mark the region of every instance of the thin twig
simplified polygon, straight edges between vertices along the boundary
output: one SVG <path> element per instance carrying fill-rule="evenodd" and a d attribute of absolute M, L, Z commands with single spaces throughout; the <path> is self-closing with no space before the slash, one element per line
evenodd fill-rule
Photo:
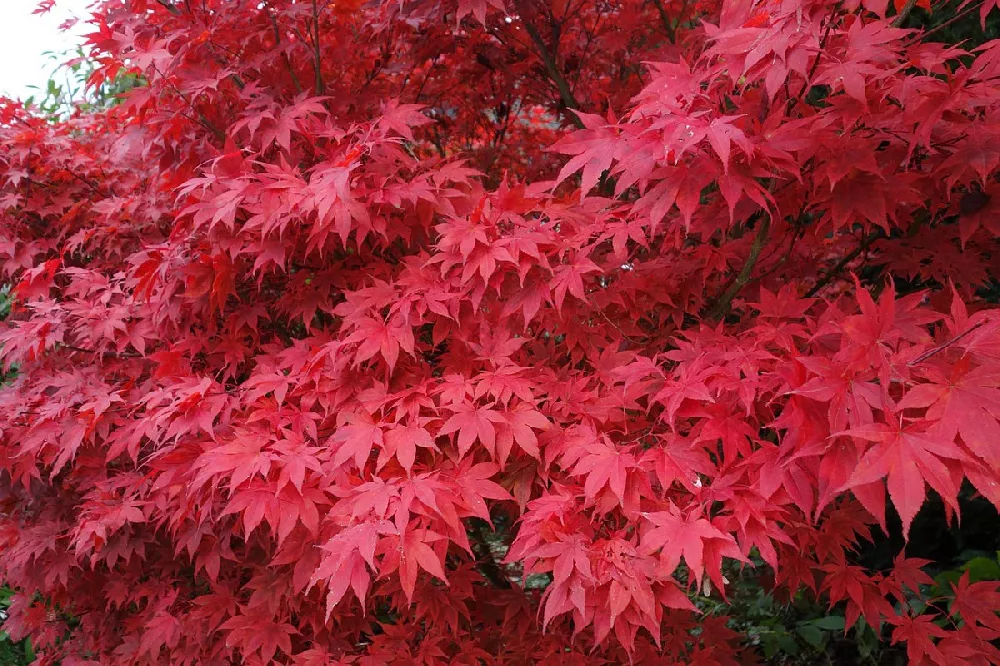
<path fill-rule="evenodd" d="M 838 5 L 829 19 L 819 45 L 815 59 L 806 76 L 802 86 L 798 94 L 789 100 L 788 106 L 786 113 L 791 111 L 799 101 L 801 101 L 810 87 L 810 82 L 818 69 L 824 49 L 833 27 L 839 17 L 838 16 L 840 5 Z"/>
<path fill-rule="evenodd" d="M 803 227 L 794 232 L 787 251 L 775 261 L 773 265 L 761 274 L 756 277 L 753 281 L 758 282 L 771 275 L 788 260 L 795 248 L 798 242 L 805 234 L 805 228 Z M 764 258 L 765 263 L 780 251 L 780 243 L 769 256 Z"/>
<path fill-rule="evenodd" d="M 805 295 L 806 298 L 811 298 L 817 294 L 832 281 L 838 277 L 841 272 L 848 264 L 859 256 L 864 250 L 864 245 L 862 244 L 843 257 L 839 262 L 818 281 L 809 290 Z"/>
<path fill-rule="evenodd" d="M 598 310 L 597 313 L 609 324 L 618 331 L 619 334 L 622 335 L 625 340 L 631 344 L 639 346 L 639 342 L 627 334 L 619 325 L 609 318 L 607 314 L 602 310 Z"/>
<path fill-rule="evenodd" d="M 63 348 L 74 352 L 122 358 L 141 358 L 140 354 L 133 352 L 126 351 L 122 352 L 117 352 L 108 350 L 104 351 L 100 351 L 88 349 L 66 344 L 62 344 Z"/>
<path fill-rule="evenodd" d="M 94 193 L 106 198 L 117 196 L 113 191 L 110 194 L 101 190 L 99 186 L 88 178 L 70 168 L 64 166 L 62 169 L 69 174 L 86 185 Z"/>
<path fill-rule="evenodd" d="M 690 0 L 682 0 L 682 2 L 675 21 L 674 22 L 674 30 L 676 36 L 676 30 L 680 28 L 681 24 L 684 19 L 685 14 L 690 4 Z"/>
<path fill-rule="evenodd" d="M 297 93 L 301 93 L 303 89 L 286 50 L 282 52 L 284 63 L 291 77 Z M 270 19 L 272 26 L 276 44 L 280 46 L 282 42 L 280 30 L 275 13 L 271 11 L 267 11 L 268 15 Z"/>
<path fill-rule="evenodd" d="M 200 110 L 195 107 L 193 101 L 173 83 L 154 65 L 154 70 L 161 79 L 173 89 L 175 93 L 183 99 L 187 104 L 197 115 L 197 119 L 193 118 L 182 112 L 181 115 L 201 125 L 206 129 L 213 133 L 218 139 L 224 141 L 226 138 L 226 134 L 212 123 Z"/>
<path fill-rule="evenodd" d="M 980 3 L 974 2 L 958 13 L 949 19 L 921 33 L 917 33 L 915 36 L 916 40 L 921 40 L 926 39 L 926 37 L 940 30 L 949 26 L 957 21 L 962 19 L 980 8 Z"/>
<path fill-rule="evenodd" d="M 829 271 L 806 293 L 805 297 L 810 298 L 814 296 L 835 279 L 836 279 L 846 266 L 863 252 L 867 251 L 873 241 L 881 237 L 880 232 L 873 232 L 862 239 L 860 245 L 846 255 Z"/>
<path fill-rule="evenodd" d="M 945 350 L 986 323 L 985 319 L 980 321 L 964 331 L 956 335 L 942 344 L 925 352 L 911 361 L 907 363 L 907 367 L 912 367 L 919 364 L 940 352 Z"/>

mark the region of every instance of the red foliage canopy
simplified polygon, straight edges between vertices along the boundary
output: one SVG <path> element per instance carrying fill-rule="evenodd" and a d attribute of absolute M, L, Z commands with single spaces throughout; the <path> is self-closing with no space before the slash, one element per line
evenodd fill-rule
<path fill-rule="evenodd" d="M 855 547 L 894 508 L 906 530 L 932 489 L 954 514 L 963 482 L 1000 505 L 1000 311 L 986 306 L 1000 250 L 1000 42 L 967 51 L 899 27 L 915 3 L 859 0 L 98 0 L 88 43 L 99 63 L 92 85 L 130 70 L 147 81 L 112 109 L 51 122 L 10 101 L 0 107 L 0 277 L 12 287 L 14 307 L 0 334 L 7 384 L 0 394 L 0 578 L 18 590 L 5 628 L 16 638 L 31 635 L 42 664 L 189 664 L 736 663 L 741 637 L 694 608 L 699 594 L 726 595 L 725 566 L 770 566 L 777 589 L 807 591 L 876 627 L 886 622 L 916 662 L 1000 663 L 997 584 L 961 582 L 951 608 L 925 612 L 900 601 L 927 580 L 922 561 L 899 557 L 892 572 L 867 572 L 854 558 Z"/>

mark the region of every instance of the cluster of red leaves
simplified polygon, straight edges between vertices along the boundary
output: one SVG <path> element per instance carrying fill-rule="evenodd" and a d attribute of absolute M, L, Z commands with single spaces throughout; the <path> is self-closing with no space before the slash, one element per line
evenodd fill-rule
<path fill-rule="evenodd" d="M 887 0 L 653 0 L 436 0 L 372 1 L 101 0 L 94 7 L 95 86 L 127 67 L 148 81 L 109 111 L 49 123 L 10 101 L 0 108 L 0 275 L 13 289 L 14 309 L 0 333 L 7 384 L 0 393 L 0 579 L 18 588 L 5 628 L 15 638 L 31 635 L 41 664 L 194 664 L 737 663 L 741 641 L 721 619 L 698 616 L 693 597 L 727 594 L 723 566 L 763 558 L 784 591 L 806 590 L 906 642 L 913 663 L 1000 664 L 997 584 L 962 582 L 947 611 L 916 613 L 905 599 L 928 580 L 921 561 L 900 556 L 892 572 L 866 572 L 851 555 L 892 506 L 907 530 L 931 488 L 954 515 L 963 482 L 1000 506 L 1000 311 L 985 307 L 981 288 L 997 278 L 1000 226 L 1000 43 L 968 52 L 899 28 Z M 489 527 L 502 518 L 509 543 L 491 543 Z"/>

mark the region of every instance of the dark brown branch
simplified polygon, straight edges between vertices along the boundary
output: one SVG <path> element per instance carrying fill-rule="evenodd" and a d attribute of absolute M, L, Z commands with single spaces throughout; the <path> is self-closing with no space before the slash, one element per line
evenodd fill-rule
<path fill-rule="evenodd" d="M 917 3 L 917 0 L 908 0 L 891 23 L 891 27 L 897 28 L 901 27 L 903 23 Z"/>
<path fill-rule="evenodd" d="M 325 92 L 325 84 L 322 76 L 321 65 L 320 30 L 319 29 L 319 9 L 317 4 L 317 0 L 312 0 L 313 30 L 314 66 L 316 95 L 323 95 Z"/>
<path fill-rule="evenodd" d="M 796 230 L 789 244 L 788 250 L 775 261 L 773 265 L 761 274 L 754 278 L 753 282 L 758 282 L 771 275 L 786 262 L 787 262 L 794 250 L 798 241 L 805 235 L 805 228 L 803 227 Z M 780 243 L 777 248 L 767 257 L 763 258 L 765 262 L 780 251 Z"/>
<path fill-rule="evenodd" d="M 770 214 L 762 213 L 748 256 L 742 268 L 730 286 L 717 298 L 709 309 L 707 316 L 711 319 L 716 320 L 722 319 L 729 311 L 732 301 L 739 293 L 746 284 L 750 281 L 753 269 L 758 260 L 768 235 L 770 224 Z"/>
<path fill-rule="evenodd" d="M 442 144 L 442 140 L 437 125 L 435 125 L 431 128 L 433 136 L 433 143 L 437 151 L 440 158 L 445 159 L 447 156 Z"/>
<path fill-rule="evenodd" d="M 495 560 L 486 537 L 489 532 L 488 523 L 484 520 L 472 518 L 469 533 L 472 538 L 471 545 L 473 552 L 476 557 L 477 569 L 493 586 L 502 589 L 510 589 L 512 586 L 510 581 Z"/>
<path fill-rule="evenodd" d="M 108 198 L 115 196 L 114 192 L 111 193 L 103 192 L 98 185 L 86 177 L 67 167 L 63 167 L 64 171 L 83 183 L 93 192 L 103 197 Z"/>
<path fill-rule="evenodd" d="M 291 77 L 297 93 L 302 93 L 302 87 L 298 77 L 293 67 L 287 52 L 283 50 L 282 54 L 284 63 Z M 276 15 L 271 11 L 267 11 L 273 29 L 273 33 L 276 41 L 276 45 L 280 46 L 282 42 L 280 29 L 278 24 Z"/>
<path fill-rule="evenodd" d="M 943 29 L 964 18 L 974 11 L 978 11 L 980 7 L 979 3 L 970 3 L 965 9 L 957 13 L 949 19 L 936 26 L 916 35 L 918 41 L 924 39 L 928 36 Z"/>
<path fill-rule="evenodd" d="M 172 14 L 177 15 L 181 14 L 180 10 L 167 0 L 157 0 L 158 3 Z"/>
<path fill-rule="evenodd" d="M 578 128 L 582 129 L 586 126 L 575 112 L 580 110 L 580 106 L 573 94 L 565 78 L 559 69 L 554 55 L 549 49 L 533 24 L 525 19 L 524 25 L 542 60 L 549 77 L 558 88 L 563 105 L 567 108 L 570 119 Z"/>
<path fill-rule="evenodd" d="M 864 250 L 863 246 L 859 246 L 846 255 L 828 272 L 805 294 L 805 298 L 811 298 L 818 294 L 822 289 L 839 276 L 841 272 L 848 264 L 859 256 Z"/>
<path fill-rule="evenodd" d="M 226 135 L 222 130 L 217 127 L 198 109 L 194 105 L 193 101 L 166 77 L 154 66 L 154 70 L 161 79 L 170 86 L 177 95 L 197 114 L 197 118 L 192 117 L 182 111 L 179 111 L 180 115 L 200 125 L 215 135 L 220 141 L 225 141 Z"/>
<path fill-rule="evenodd" d="M 141 355 L 137 353 L 127 351 L 123 352 L 105 351 L 99 352 L 95 350 L 88 349 L 66 344 L 62 344 L 62 348 L 73 352 L 121 358 L 141 358 Z"/>
<path fill-rule="evenodd" d="M 806 294 L 806 298 L 810 298 L 816 295 L 825 287 L 834 280 L 838 278 L 840 274 L 848 264 L 868 249 L 873 241 L 880 237 L 880 232 L 873 232 L 863 238 L 859 246 L 846 255 L 811 288 Z"/>
<path fill-rule="evenodd" d="M 788 106 L 786 113 L 790 112 L 798 102 L 802 100 L 810 88 L 810 82 L 818 69 L 824 49 L 838 16 L 840 6 L 839 3 L 829 18 L 823 34 L 813 63 L 803 82 L 803 84 L 797 95 L 788 101 Z"/>
<path fill-rule="evenodd" d="M 483 169 L 484 173 L 491 174 L 494 165 L 500 155 L 500 147 L 507 133 L 510 124 L 513 101 L 508 96 L 503 115 L 502 124 L 494 131 L 494 135 L 491 144 L 491 153 L 488 162 Z"/>
<path fill-rule="evenodd" d="M 668 39 L 672 45 L 676 43 L 676 30 L 663 4 L 662 0 L 652 0 L 655 7 L 656 7 Z"/>

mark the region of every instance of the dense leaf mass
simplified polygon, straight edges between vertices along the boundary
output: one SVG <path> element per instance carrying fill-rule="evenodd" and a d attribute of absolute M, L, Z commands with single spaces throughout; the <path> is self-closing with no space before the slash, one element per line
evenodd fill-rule
<path fill-rule="evenodd" d="M 955 518 L 962 484 L 1000 506 L 1000 311 L 988 303 L 1000 266 L 1000 43 L 946 46 L 902 25 L 915 3 L 873 0 L 96 0 L 89 42 L 98 86 L 124 71 L 145 81 L 111 109 L 51 121 L 10 100 L 0 106 L 0 275 L 14 303 L 0 334 L 0 580 L 16 587 L 5 628 L 15 639 L 31 635 L 39 664 L 477 664 L 738 663 L 743 642 L 719 617 L 701 615 L 699 598 L 727 595 L 727 570 L 772 569 L 775 589 L 810 594 L 904 643 L 913 663 L 1000 664 L 997 583 L 961 581 L 949 607 L 906 603 L 929 577 L 901 552 L 892 571 L 866 571 L 854 556 L 857 544 L 895 515 L 907 529 L 931 492 Z M 990 14 L 993 0 L 957 10 Z"/>

